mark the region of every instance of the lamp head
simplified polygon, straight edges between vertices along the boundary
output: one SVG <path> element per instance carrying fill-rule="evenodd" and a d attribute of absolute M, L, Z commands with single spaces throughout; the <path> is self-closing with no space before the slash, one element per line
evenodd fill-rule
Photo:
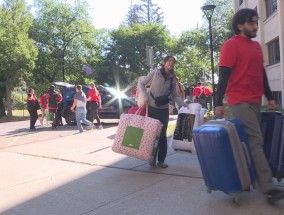
<path fill-rule="evenodd" d="M 209 5 L 205 5 L 200 8 L 203 10 L 203 11 L 205 15 L 208 20 L 212 18 L 214 11 L 214 10 L 216 7 L 216 5 L 211 4 Z"/>

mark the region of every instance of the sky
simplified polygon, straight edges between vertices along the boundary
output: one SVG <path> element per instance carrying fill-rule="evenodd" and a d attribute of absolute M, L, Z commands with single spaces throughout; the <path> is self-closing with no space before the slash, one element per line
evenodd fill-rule
<path fill-rule="evenodd" d="M 152 4 L 157 4 L 161 9 L 164 14 L 164 23 L 172 35 L 180 35 L 184 31 L 193 29 L 197 27 L 198 23 L 200 27 L 204 21 L 208 21 L 202 18 L 203 13 L 200 8 L 205 4 L 205 0 L 152 0 Z M 120 23 L 124 21 L 129 10 L 131 3 L 134 4 L 141 3 L 141 0 L 87 0 L 93 10 L 92 16 L 94 25 L 97 28 L 110 28 L 117 29 Z M 27 3 L 32 4 L 33 0 L 26 0 Z M 4 2 L 4 0 L 0 0 L 0 4 Z M 69 0 L 71 4 L 75 0 Z"/>
<path fill-rule="evenodd" d="M 164 23 L 167 27 L 171 34 L 176 35 L 180 35 L 183 31 L 192 29 L 196 28 L 199 22 L 199 27 L 206 20 L 202 17 L 203 13 L 200 8 L 205 4 L 205 0 L 152 0 L 152 4 L 157 4 L 161 9 L 164 14 Z M 94 20 L 94 24 L 96 28 L 112 28 L 116 29 L 122 21 L 124 21 L 129 10 L 131 3 L 134 4 L 140 3 L 140 0 L 88 0 L 89 4 L 94 8 L 93 18 Z"/>

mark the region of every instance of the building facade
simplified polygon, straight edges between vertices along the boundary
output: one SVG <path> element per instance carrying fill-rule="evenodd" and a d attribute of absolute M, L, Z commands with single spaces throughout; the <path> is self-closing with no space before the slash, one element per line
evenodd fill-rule
<path fill-rule="evenodd" d="M 244 8 L 251 8 L 257 10 L 259 17 L 259 26 L 258 35 L 255 39 L 261 44 L 263 51 L 265 66 L 271 90 L 272 90 L 279 108 L 284 109 L 284 1 L 282 0 L 233 0 L 234 11 Z"/>

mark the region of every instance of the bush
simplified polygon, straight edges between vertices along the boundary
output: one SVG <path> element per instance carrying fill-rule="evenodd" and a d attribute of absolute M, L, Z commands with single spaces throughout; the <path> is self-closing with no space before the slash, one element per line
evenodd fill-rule
<path fill-rule="evenodd" d="M 12 92 L 12 109 L 15 110 L 23 110 L 23 108 L 26 109 L 27 96 L 26 92 L 23 92 L 23 95 L 21 90 L 17 90 Z M 24 107 L 23 105 L 24 102 Z"/>

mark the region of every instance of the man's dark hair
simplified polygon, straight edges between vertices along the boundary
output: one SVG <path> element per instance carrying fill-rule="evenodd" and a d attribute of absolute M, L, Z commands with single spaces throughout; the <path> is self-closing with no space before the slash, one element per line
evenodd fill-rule
<path fill-rule="evenodd" d="M 253 9 L 245 8 L 243 9 L 241 9 L 235 13 L 235 14 L 232 21 L 232 26 L 234 30 L 235 34 L 239 34 L 240 32 L 239 28 L 238 30 L 238 25 L 240 24 L 244 24 L 246 22 L 251 22 L 253 17 L 256 16 L 258 17 L 257 11 Z"/>

